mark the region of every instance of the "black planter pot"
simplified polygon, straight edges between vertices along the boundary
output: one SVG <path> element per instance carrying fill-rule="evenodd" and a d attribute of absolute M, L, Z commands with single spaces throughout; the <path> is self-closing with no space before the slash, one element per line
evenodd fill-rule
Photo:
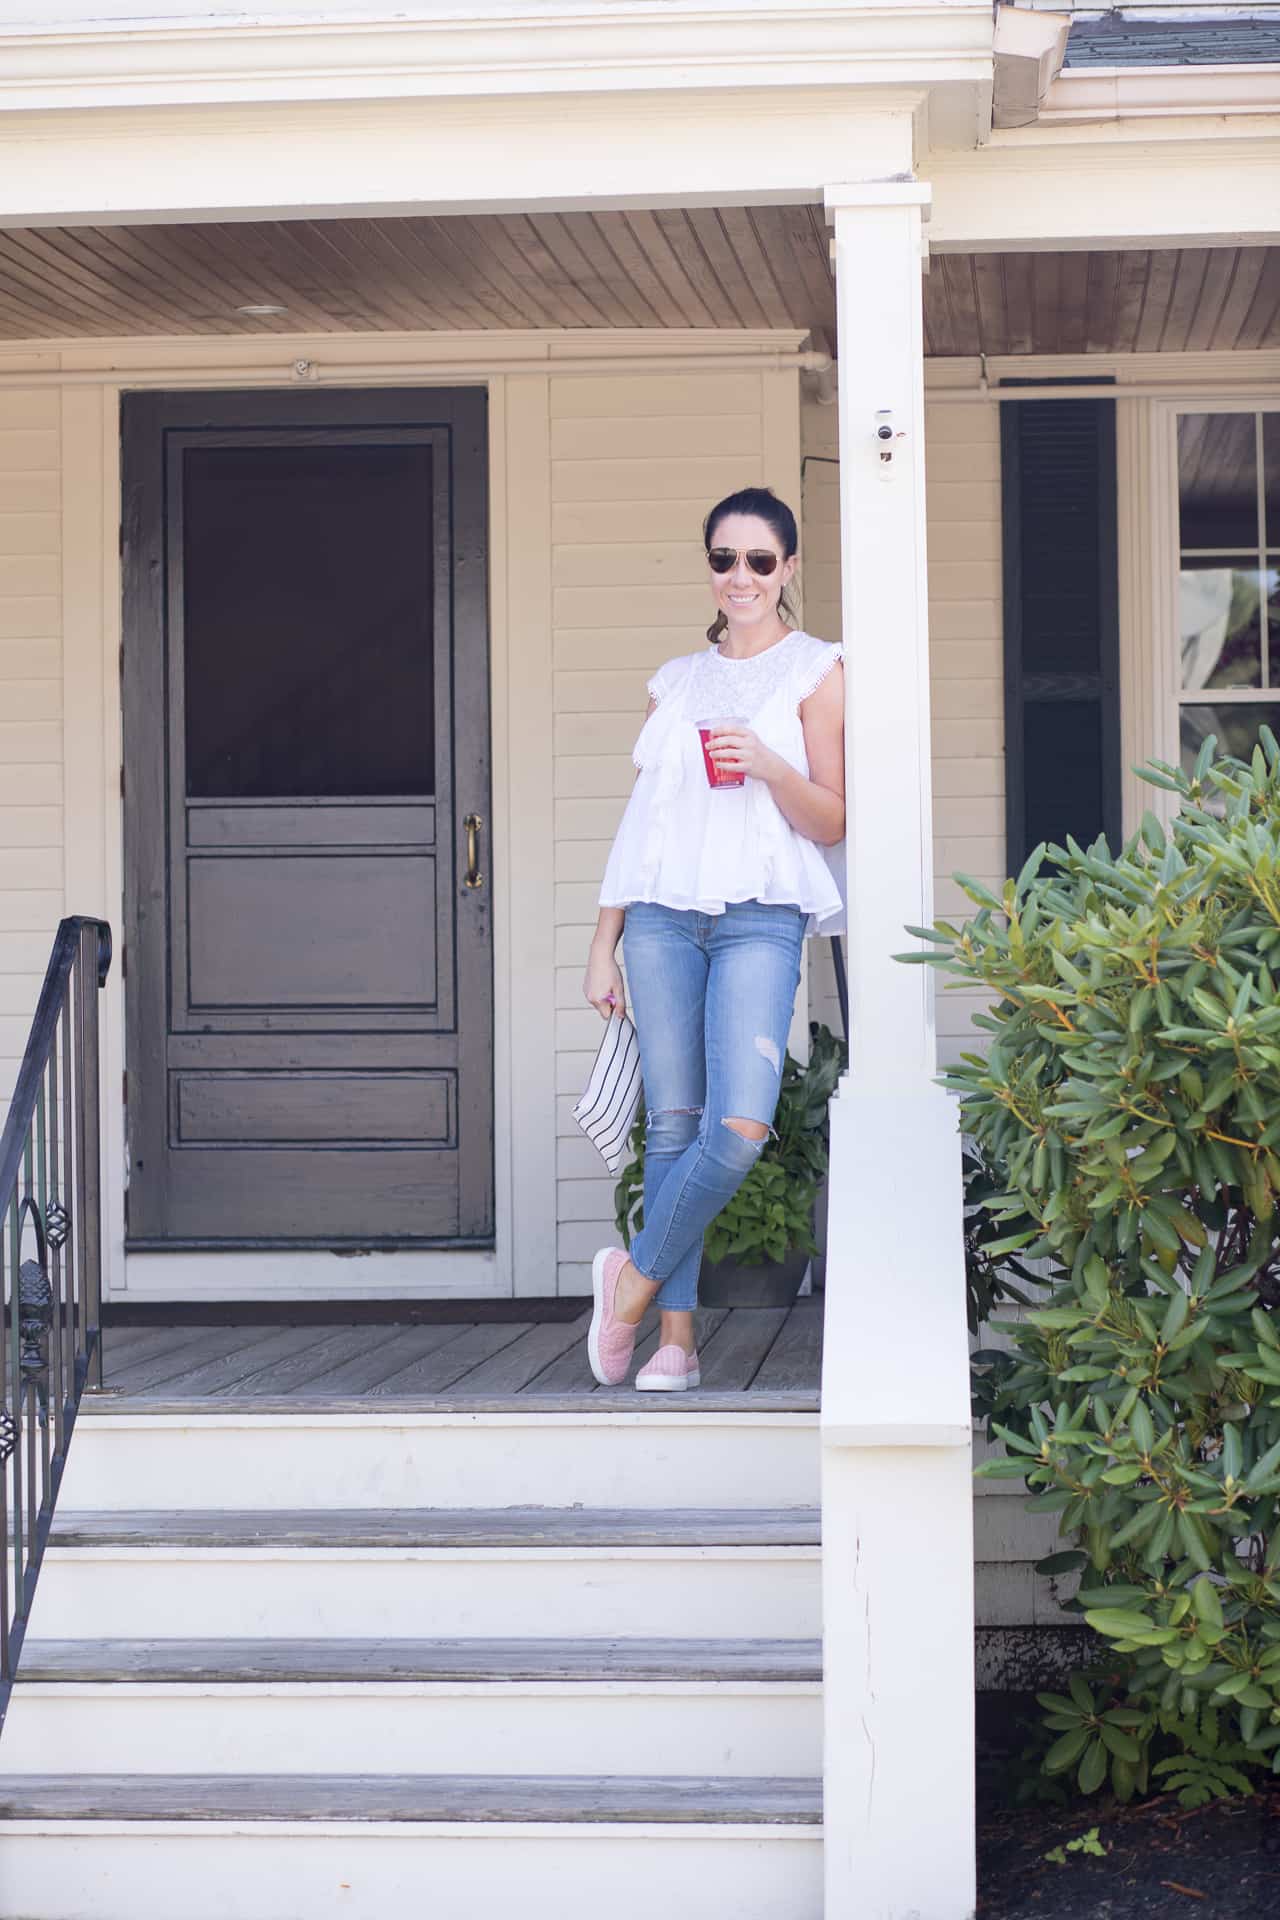
<path fill-rule="evenodd" d="M 730 1260 L 711 1262 L 704 1255 L 701 1263 L 698 1292 L 699 1304 L 704 1307 L 788 1307 L 794 1304 L 810 1258 L 803 1250 L 796 1249 L 781 1263 L 770 1261 L 749 1265 Z"/>

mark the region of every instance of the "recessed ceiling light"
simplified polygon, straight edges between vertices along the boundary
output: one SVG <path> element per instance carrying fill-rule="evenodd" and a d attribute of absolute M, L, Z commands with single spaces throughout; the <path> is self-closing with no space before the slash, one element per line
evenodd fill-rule
<path fill-rule="evenodd" d="M 280 304 L 262 303 L 240 305 L 235 308 L 236 312 L 247 317 L 273 317 L 285 315 L 289 311 L 287 307 Z"/>

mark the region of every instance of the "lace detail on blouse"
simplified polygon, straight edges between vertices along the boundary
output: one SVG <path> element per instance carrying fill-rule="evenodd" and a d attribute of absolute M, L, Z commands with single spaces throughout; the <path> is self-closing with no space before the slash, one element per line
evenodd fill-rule
<path fill-rule="evenodd" d="M 784 685 L 793 670 L 800 635 L 794 631 L 760 654 L 741 659 L 723 655 L 717 647 L 709 646 L 704 653 L 694 656 L 686 686 L 689 718 L 722 719 L 739 716 L 748 723 Z"/>

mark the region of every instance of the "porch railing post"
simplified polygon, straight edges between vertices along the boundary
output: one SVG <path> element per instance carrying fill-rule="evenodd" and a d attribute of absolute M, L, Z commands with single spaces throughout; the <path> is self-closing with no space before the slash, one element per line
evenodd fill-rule
<path fill-rule="evenodd" d="M 973 1599 L 972 1502 L 959 1141 L 954 1103 L 937 1085 L 932 1000 L 927 972 L 891 958 L 913 944 L 903 928 L 932 918 L 931 755 L 925 533 L 922 296 L 924 185 L 897 180 L 830 186 L 837 296 L 842 577 L 848 716 L 851 1064 L 833 1103 L 824 1373 L 822 1386 L 826 1908 L 830 1920 L 960 1920 L 974 1909 Z"/>
<path fill-rule="evenodd" d="M 77 1211 L 80 1224 L 82 1294 L 87 1361 L 86 1386 L 100 1389 L 103 1383 L 101 1331 L 101 1177 L 99 1008 L 102 934 L 98 924 L 91 922 L 82 927 L 76 965 L 79 1091 L 77 1119 L 80 1124 Z"/>

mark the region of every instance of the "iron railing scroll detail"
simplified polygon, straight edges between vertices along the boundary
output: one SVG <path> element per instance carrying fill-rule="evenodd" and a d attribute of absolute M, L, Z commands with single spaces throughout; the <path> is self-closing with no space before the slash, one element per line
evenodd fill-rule
<path fill-rule="evenodd" d="M 82 1392 L 102 1385 L 99 1037 L 99 996 L 113 957 L 110 928 L 96 919 L 69 917 L 59 927 L 0 1141 L 0 1273 L 4 1310 L 0 1318 L 0 1576 L 0 1725 L 4 1716 Z"/>

